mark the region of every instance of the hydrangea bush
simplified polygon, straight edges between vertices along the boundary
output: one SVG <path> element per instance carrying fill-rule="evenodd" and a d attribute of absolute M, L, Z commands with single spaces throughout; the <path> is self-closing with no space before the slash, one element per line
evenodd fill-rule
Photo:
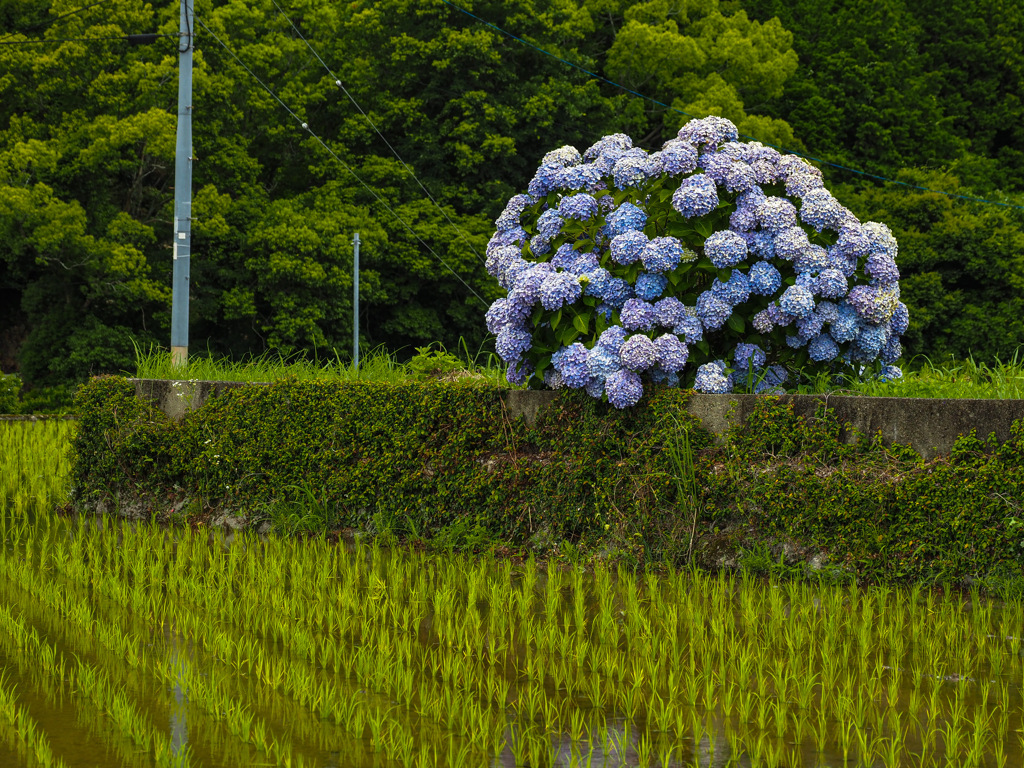
<path fill-rule="evenodd" d="M 824 188 L 820 171 L 799 157 L 782 154 L 757 142 L 739 142 L 736 126 L 720 117 L 691 120 L 659 152 L 647 153 L 623 134 L 606 136 L 582 153 L 568 145 L 545 155 L 526 192 L 510 198 L 487 248 L 487 269 L 508 293 L 491 304 L 486 319 L 511 384 L 579 388 L 622 409 L 639 402 L 647 382 L 689 387 L 707 393 L 779 391 L 784 385 L 821 374 L 899 378 L 900 338 L 908 324 L 908 309 L 899 299 L 897 243 L 885 224 L 860 221 Z"/>

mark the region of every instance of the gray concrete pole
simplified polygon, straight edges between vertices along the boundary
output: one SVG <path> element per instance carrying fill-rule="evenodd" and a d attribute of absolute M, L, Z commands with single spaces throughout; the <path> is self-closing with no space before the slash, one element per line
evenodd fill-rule
<path fill-rule="evenodd" d="M 180 20 L 178 113 L 175 170 L 171 346 L 172 361 L 176 365 L 185 365 L 188 355 L 189 297 L 191 240 L 192 102 L 192 60 L 194 27 L 193 0 L 182 0 Z"/>
<path fill-rule="evenodd" d="M 360 242 L 358 231 L 354 236 L 353 244 L 354 248 L 353 275 L 354 290 L 353 297 L 354 308 L 353 313 L 354 330 L 353 331 L 353 349 L 354 367 L 358 371 L 359 363 L 359 250 Z"/>

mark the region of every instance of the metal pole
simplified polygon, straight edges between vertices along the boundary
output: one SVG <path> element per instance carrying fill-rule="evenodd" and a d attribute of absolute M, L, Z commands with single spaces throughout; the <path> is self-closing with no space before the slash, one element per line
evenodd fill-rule
<path fill-rule="evenodd" d="M 353 333 L 353 352 L 354 366 L 358 371 L 359 363 L 359 248 L 360 244 L 359 233 L 356 232 L 353 239 L 354 250 L 353 273 L 353 282 L 354 286 L 353 299 L 354 306 L 353 315 L 354 326 Z"/>
<path fill-rule="evenodd" d="M 182 0 L 180 19 L 178 111 L 174 195 L 175 199 L 174 220 L 171 343 L 172 362 L 176 365 L 184 365 L 187 361 L 188 349 L 189 300 L 191 226 L 192 104 L 192 65 L 194 14 L 191 4 L 195 0 Z"/>

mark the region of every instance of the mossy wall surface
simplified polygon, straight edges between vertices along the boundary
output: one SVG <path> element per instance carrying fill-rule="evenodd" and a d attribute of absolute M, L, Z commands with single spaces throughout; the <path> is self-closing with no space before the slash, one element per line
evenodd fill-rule
<path fill-rule="evenodd" d="M 851 429 L 823 405 L 812 419 L 795 415 L 792 406 L 767 396 L 719 445 L 686 409 L 687 391 L 665 389 L 651 393 L 636 407 L 622 412 L 576 392 L 562 391 L 532 427 L 507 413 L 502 390 L 469 385 L 428 383 L 391 384 L 288 381 L 223 390 L 177 422 L 135 396 L 134 385 L 121 377 L 94 378 L 78 395 L 79 426 L 73 469 L 76 503 L 84 508 L 119 498 L 159 513 L 183 498 L 192 499 L 195 510 L 228 509 L 253 519 L 272 517 L 283 508 L 312 508 L 324 526 L 386 526 L 420 536 L 451 533 L 538 548 L 565 541 L 582 550 L 608 551 L 639 560 L 683 560 L 690 552 L 714 565 L 712 552 L 723 542 L 770 537 L 827 553 L 830 562 L 866 578 L 884 580 L 979 577 L 999 568 L 1021 569 L 1024 545 L 1024 427 L 1015 421 L 1009 441 L 964 435 L 949 455 L 924 461 L 913 450 L 865 436 L 851 444 L 839 438 Z M 678 460 L 688 444 L 692 452 L 696 493 L 691 495 Z"/>

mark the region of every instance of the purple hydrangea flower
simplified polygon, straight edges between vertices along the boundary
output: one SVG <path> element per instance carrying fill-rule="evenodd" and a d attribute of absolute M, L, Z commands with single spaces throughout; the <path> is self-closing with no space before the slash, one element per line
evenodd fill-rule
<path fill-rule="evenodd" d="M 698 153 L 692 144 L 677 139 L 673 139 L 665 143 L 661 151 L 661 160 L 665 170 L 670 176 L 676 176 L 685 173 L 691 173 L 696 169 Z"/>
<path fill-rule="evenodd" d="M 783 293 L 779 300 L 779 306 L 782 311 L 796 318 L 804 317 L 814 311 L 814 299 L 810 290 L 805 287 L 797 285 L 794 285 L 787 288 Z"/>
<path fill-rule="evenodd" d="M 543 371 L 543 380 L 545 385 L 550 389 L 554 389 L 555 390 L 565 388 L 565 383 L 562 374 L 553 368 L 549 368 Z"/>
<path fill-rule="evenodd" d="M 490 333 L 497 334 L 504 327 L 510 324 L 510 320 L 507 312 L 508 298 L 498 298 L 488 309 L 485 316 L 486 327 Z"/>
<path fill-rule="evenodd" d="M 508 364 L 518 361 L 524 352 L 532 347 L 532 335 L 522 327 L 511 325 L 505 325 L 496 335 L 496 351 L 499 357 Z"/>
<path fill-rule="evenodd" d="M 799 218 L 819 232 L 826 228 L 838 232 L 851 214 L 834 197 L 829 191 L 823 188 L 815 188 L 803 195 Z"/>
<path fill-rule="evenodd" d="M 839 315 L 839 309 L 837 305 L 829 301 L 819 301 L 814 312 L 821 318 L 824 323 L 832 323 Z"/>
<path fill-rule="evenodd" d="M 708 394 L 727 394 L 730 388 L 728 380 L 724 373 L 726 366 L 723 361 L 713 361 L 700 366 L 697 371 L 694 387 L 697 391 Z"/>
<path fill-rule="evenodd" d="M 586 386 L 591 378 L 588 368 L 588 351 L 582 343 L 577 342 L 563 349 L 563 354 L 559 355 L 557 364 L 553 354 L 552 359 L 552 364 L 561 375 L 567 387 L 578 389 Z"/>
<path fill-rule="evenodd" d="M 622 326 L 616 325 L 608 328 L 600 335 L 597 345 L 605 349 L 617 357 L 627 336 L 626 330 Z"/>
<path fill-rule="evenodd" d="M 795 262 L 810 245 L 806 232 L 801 227 L 790 227 L 776 234 L 774 243 L 776 256 L 788 260 Z"/>
<path fill-rule="evenodd" d="M 794 267 L 798 273 L 815 275 L 825 269 L 829 267 L 829 260 L 827 252 L 822 246 L 809 244 L 795 260 Z"/>
<path fill-rule="evenodd" d="M 795 324 L 797 331 L 797 335 L 804 339 L 808 340 L 818 335 L 821 331 L 825 322 L 822 316 L 816 311 L 814 311 L 804 317 L 797 319 Z"/>
<path fill-rule="evenodd" d="M 606 304 L 618 309 L 622 308 L 626 301 L 634 296 L 633 288 L 624 278 L 613 278 L 608 281 L 603 297 Z"/>
<path fill-rule="evenodd" d="M 752 324 L 756 331 L 761 334 L 767 334 L 773 329 L 774 325 L 772 321 L 771 313 L 767 309 L 757 312 L 752 319 Z"/>
<path fill-rule="evenodd" d="M 607 235 L 611 237 L 627 232 L 642 230 L 647 220 L 647 214 L 637 206 L 629 202 L 625 202 L 614 211 L 606 217 Z"/>
<path fill-rule="evenodd" d="M 583 193 L 564 197 L 560 200 L 557 211 L 564 218 L 583 221 L 592 218 L 598 214 L 598 204 L 596 199 L 588 194 Z"/>
<path fill-rule="evenodd" d="M 898 244 L 888 227 L 884 224 L 877 222 L 868 222 L 862 225 L 862 233 L 868 242 L 868 252 L 888 256 L 893 260 L 897 259 L 898 251 Z"/>
<path fill-rule="evenodd" d="M 563 272 L 558 272 L 545 278 L 540 288 L 540 300 L 545 309 L 552 311 L 557 310 L 568 304 L 572 303 L 580 297 L 582 290 L 578 276 Z"/>
<path fill-rule="evenodd" d="M 881 285 L 858 285 L 851 288 L 847 296 L 847 300 L 856 310 L 859 316 L 869 323 L 879 324 L 887 321 L 892 317 L 898 303 L 899 295 L 898 287 L 891 288 Z"/>
<path fill-rule="evenodd" d="M 588 352 L 587 365 L 588 374 L 593 378 L 603 379 L 622 368 L 619 360 L 618 353 L 610 350 L 598 343 Z M 618 346 L 621 347 L 622 342 L 620 341 Z"/>
<path fill-rule="evenodd" d="M 766 296 L 774 294 L 781 286 L 781 274 L 773 265 L 765 261 L 757 261 L 751 268 L 748 274 L 750 292 L 757 295 Z"/>
<path fill-rule="evenodd" d="M 638 331 L 652 330 L 656 322 L 656 313 L 652 305 L 638 298 L 633 298 L 626 301 L 621 309 L 620 316 L 623 326 L 629 330 Z"/>
<path fill-rule="evenodd" d="M 848 288 L 847 280 L 844 274 L 836 269 L 829 268 L 821 271 L 816 280 L 814 291 L 819 295 L 826 298 L 841 298 L 846 295 Z"/>
<path fill-rule="evenodd" d="M 517 261 L 521 261 L 520 249 L 513 246 L 500 246 L 490 250 L 486 258 L 485 267 L 490 274 L 500 280 L 510 265 Z"/>
<path fill-rule="evenodd" d="M 635 372 L 644 372 L 658 363 L 657 349 L 650 338 L 642 334 L 635 334 L 626 339 L 621 348 L 619 354 L 620 359 L 624 367 Z"/>
<path fill-rule="evenodd" d="M 756 188 L 757 182 L 756 175 L 753 168 L 745 162 L 734 162 L 727 168 L 724 181 L 725 188 L 731 192 L 742 192 Z"/>
<path fill-rule="evenodd" d="M 678 323 L 672 328 L 673 334 L 684 337 L 686 344 L 695 344 L 703 339 L 703 327 L 696 316 L 686 315 L 680 319 Z"/>
<path fill-rule="evenodd" d="M 634 291 L 637 298 L 650 302 L 661 296 L 668 282 L 666 276 L 649 273 L 643 273 L 638 276 L 634 287 Z"/>
<path fill-rule="evenodd" d="M 900 274 L 897 266 L 895 262 L 888 254 L 878 253 L 871 253 L 868 257 L 864 269 L 866 274 L 871 278 L 872 282 L 882 284 L 895 283 L 899 280 Z"/>
<path fill-rule="evenodd" d="M 716 186 L 713 180 L 705 174 L 695 174 L 684 179 L 679 187 L 674 193 L 672 199 L 672 206 L 685 218 L 699 217 L 711 212 L 717 207 L 719 201 Z"/>
<path fill-rule="evenodd" d="M 605 390 L 609 401 L 615 408 L 622 409 L 635 405 L 642 397 L 643 389 L 640 377 L 634 372 L 627 370 L 620 370 L 608 376 L 605 382 Z"/>
<path fill-rule="evenodd" d="M 757 209 L 757 216 L 761 226 L 773 234 L 797 226 L 797 211 L 793 203 L 782 197 L 768 197 Z"/>
<path fill-rule="evenodd" d="M 525 384 L 532 374 L 534 370 L 533 364 L 529 361 L 521 360 L 509 362 L 506 372 L 506 378 L 509 383 L 516 386 Z"/>
<path fill-rule="evenodd" d="M 738 270 L 733 269 L 729 281 L 722 283 L 717 277 L 713 282 L 711 290 L 726 303 L 734 307 L 748 300 L 751 292 L 750 282 L 747 276 Z"/>
<path fill-rule="evenodd" d="M 748 370 L 751 366 L 755 369 L 761 368 L 766 362 L 766 353 L 762 348 L 755 344 L 743 343 L 738 343 L 734 351 L 734 362 L 736 370 Z"/>
<path fill-rule="evenodd" d="M 630 155 L 626 155 L 617 160 L 612 170 L 613 182 L 618 189 L 624 189 L 640 186 L 648 177 L 648 168 L 647 159 Z"/>
<path fill-rule="evenodd" d="M 577 165 L 582 162 L 582 158 L 578 150 L 574 147 L 570 145 L 564 145 L 561 147 L 549 152 L 542 157 L 541 165 L 556 165 L 560 167 L 565 167 Z"/>
<path fill-rule="evenodd" d="M 734 141 L 738 138 L 738 131 L 735 125 L 727 119 L 715 116 L 711 116 L 700 119 L 693 119 L 686 123 L 678 132 L 678 138 L 695 146 L 704 151 L 714 151 L 721 144 L 725 142 Z"/>
<path fill-rule="evenodd" d="M 539 257 L 551 251 L 551 243 L 550 238 L 537 234 L 531 238 L 529 247 L 532 254 Z"/>
<path fill-rule="evenodd" d="M 812 191 L 823 187 L 823 182 L 820 173 L 817 169 L 811 169 L 818 172 L 817 174 L 808 172 L 792 173 L 787 176 L 785 183 L 786 194 L 792 197 L 803 197 Z"/>
<path fill-rule="evenodd" d="M 670 271 L 680 264 L 683 254 L 683 247 L 679 240 L 673 237 L 667 236 L 654 238 L 647 243 L 640 255 L 641 260 L 645 268 L 651 272 L 665 272 Z"/>
<path fill-rule="evenodd" d="M 654 340 L 654 345 L 656 349 L 658 363 L 662 370 L 668 373 L 672 373 L 682 371 L 688 360 L 688 349 L 675 334 L 664 334 Z"/>
<path fill-rule="evenodd" d="M 576 191 L 581 190 L 596 191 L 602 179 L 601 171 L 591 163 L 564 168 L 558 175 L 556 186 L 562 189 Z"/>
<path fill-rule="evenodd" d="M 699 295 L 696 302 L 697 316 L 701 324 L 705 329 L 714 330 L 721 328 L 732 313 L 732 307 L 715 295 L 712 291 L 708 290 Z"/>
<path fill-rule="evenodd" d="M 737 233 L 727 230 L 723 230 L 714 233 L 705 240 L 704 251 L 715 267 L 719 269 L 733 267 L 739 264 L 746 258 L 748 253 L 746 241 Z"/>
<path fill-rule="evenodd" d="M 627 134 L 620 133 L 605 136 L 585 151 L 582 156 L 584 160 L 592 160 L 610 151 L 616 151 L 620 153 L 632 148 L 632 140 Z"/>
<path fill-rule="evenodd" d="M 891 328 L 895 334 L 900 335 L 905 334 L 909 326 L 909 311 L 907 306 L 902 302 L 898 302 L 894 310 L 891 319 Z"/>
<path fill-rule="evenodd" d="M 633 263 L 639 259 L 642 252 L 650 240 L 642 231 L 629 231 L 612 238 L 610 245 L 611 259 L 617 263 L 625 265 Z"/>
<path fill-rule="evenodd" d="M 496 226 L 499 231 L 507 231 L 517 229 L 520 225 L 520 218 L 525 209 L 536 202 L 536 199 L 527 194 L 521 194 L 511 197 L 502 213 L 495 222 Z"/>
<path fill-rule="evenodd" d="M 529 240 L 529 236 L 522 227 L 514 227 L 511 229 L 497 231 L 490 239 L 486 248 L 486 254 L 489 256 L 494 249 L 513 245 L 519 250 L 523 244 Z"/>
<path fill-rule="evenodd" d="M 565 220 L 560 215 L 558 209 L 552 208 L 543 212 L 539 217 L 536 225 L 538 234 L 547 238 L 554 238 L 560 233 Z"/>
<path fill-rule="evenodd" d="M 681 301 L 675 297 L 671 296 L 662 299 L 654 304 L 657 325 L 667 328 L 673 328 L 681 322 L 686 316 L 685 307 Z"/>

